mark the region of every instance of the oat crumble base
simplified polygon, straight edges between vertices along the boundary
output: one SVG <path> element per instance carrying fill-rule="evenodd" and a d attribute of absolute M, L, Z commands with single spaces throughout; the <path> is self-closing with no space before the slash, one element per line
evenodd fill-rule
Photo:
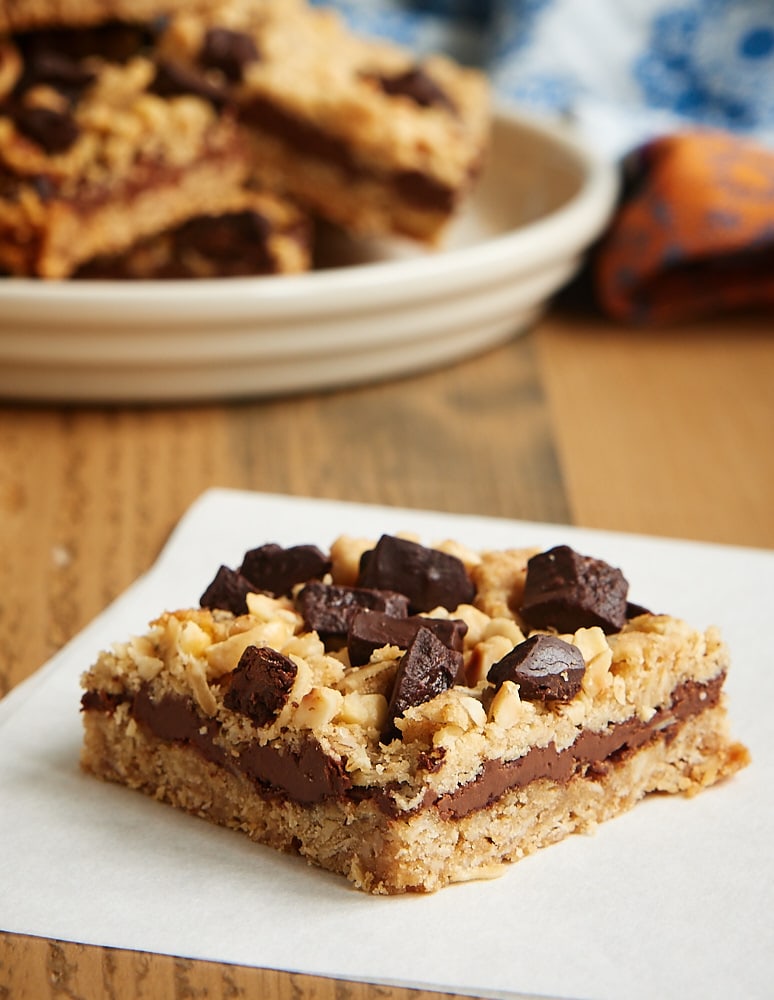
<path fill-rule="evenodd" d="M 390 688 L 403 651 L 391 646 L 377 651 L 366 666 L 350 668 L 346 650 L 329 652 L 315 632 L 306 632 L 292 599 L 248 594 L 248 615 L 192 608 L 161 615 L 146 633 L 103 652 L 81 682 L 88 692 L 99 692 L 111 710 L 86 710 L 82 766 L 102 778 L 127 784 L 277 848 L 304 854 L 310 862 L 344 874 L 359 888 L 378 893 L 436 890 L 449 882 L 496 875 L 507 862 L 627 810 L 649 791 L 694 793 L 746 765 L 747 749 L 730 739 L 723 697 L 677 723 L 669 712 L 673 694 L 682 684 L 720 685 L 728 667 L 728 652 L 716 628 L 699 631 L 668 615 L 640 614 L 612 636 L 594 626 L 563 637 L 579 647 L 587 664 L 580 693 L 564 704 L 522 701 L 517 685 L 507 680 L 498 691 L 485 679 L 489 667 L 523 639 L 527 630 L 518 613 L 530 549 L 476 554 L 453 542 L 435 546 L 462 558 L 478 590 L 473 604 L 430 612 L 432 616 L 461 618 L 469 625 L 463 649 L 467 682 L 409 709 L 397 723 L 403 737 L 381 745 Z M 598 773 L 579 772 L 564 782 L 542 777 L 509 789 L 483 807 L 455 817 L 432 805 L 475 781 L 486 762 L 516 762 L 538 748 L 570 749 L 581 734 L 604 733 L 617 723 L 658 724 L 645 744 Z M 272 723 L 263 727 L 224 706 L 221 685 L 248 645 L 269 646 L 291 658 L 298 668 L 288 700 Z M 227 763 L 264 748 L 300 756 L 312 744 L 338 766 L 352 785 L 348 794 L 303 803 L 251 779 Z M 131 699 L 141 694 L 153 703 L 185 699 L 194 709 L 219 761 L 185 741 L 159 739 L 131 714 Z M 342 536 L 331 548 L 333 582 L 353 585 L 360 554 L 373 543 Z"/>

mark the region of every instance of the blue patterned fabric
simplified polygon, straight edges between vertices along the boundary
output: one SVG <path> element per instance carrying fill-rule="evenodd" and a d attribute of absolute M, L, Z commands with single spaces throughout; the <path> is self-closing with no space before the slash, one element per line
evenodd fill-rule
<path fill-rule="evenodd" d="M 334 0 L 325 4 L 338 7 L 356 30 L 390 37 L 419 51 L 440 50 L 487 70 L 500 99 L 528 110 L 570 118 L 602 149 L 617 156 L 649 139 L 695 124 L 728 129 L 774 145 L 774 0 Z"/>

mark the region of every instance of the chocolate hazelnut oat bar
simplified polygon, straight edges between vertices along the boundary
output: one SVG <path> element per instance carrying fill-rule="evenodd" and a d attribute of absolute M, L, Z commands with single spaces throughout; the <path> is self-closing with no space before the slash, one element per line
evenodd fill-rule
<path fill-rule="evenodd" d="M 421 60 L 400 46 L 352 35 L 334 11 L 311 8 L 300 0 L 257 0 L 251 4 L 228 2 L 206 12 L 176 14 L 160 41 L 161 56 L 194 76 L 203 76 L 211 86 L 224 89 L 251 137 L 256 175 L 262 181 L 283 191 L 326 219 L 354 232 L 378 234 L 398 233 L 433 243 L 482 168 L 490 127 L 489 95 L 484 76 L 438 55 Z"/>
<path fill-rule="evenodd" d="M 0 38 L 0 268 L 14 275 L 67 278 L 81 263 L 99 254 L 119 253 L 143 237 L 180 224 L 192 215 L 225 210 L 249 172 L 247 150 L 235 121 L 228 113 L 221 113 L 207 94 L 182 93 L 169 86 L 168 77 L 148 54 L 146 30 L 125 25 L 107 25 L 87 30 L 65 29 Z"/>
<path fill-rule="evenodd" d="M 180 228 L 196 217 L 233 216 L 230 205 L 241 186 L 270 190 L 275 198 L 292 199 L 296 216 L 303 209 L 356 233 L 399 234 L 434 242 L 481 170 L 491 121 L 484 76 L 437 55 L 418 61 L 407 49 L 353 36 L 334 12 L 311 8 L 301 0 L 262 0 L 189 4 L 154 2 L 65 3 L 58 0 L 0 0 L 0 274 L 67 279 L 88 262 L 87 274 L 109 270 L 114 277 L 184 277 L 293 272 L 310 265 L 309 255 L 281 238 L 256 266 L 256 254 L 243 253 L 241 261 L 205 259 L 200 250 L 211 222 Z M 196 245 L 180 267 L 164 263 L 193 234 Z M 250 235 L 232 219 L 217 226 L 218 238 Z M 257 232 L 258 257 L 267 241 Z"/>
<path fill-rule="evenodd" d="M 357 887 L 376 894 L 436 890 L 447 883 L 497 875 L 508 862 L 621 813 L 650 792 L 695 793 L 747 765 L 748 752 L 729 737 L 723 691 L 729 656 L 715 627 L 703 633 L 668 615 L 651 613 L 628 602 L 628 584 L 619 569 L 563 546 L 544 552 L 516 549 L 475 553 L 452 541 L 428 548 L 413 539 L 385 535 L 377 543 L 341 537 L 325 553 L 313 545 L 263 545 L 248 552 L 237 569 L 222 566 L 202 595 L 200 607 L 162 614 L 146 634 L 114 646 L 83 676 L 84 769 L 104 779 L 119 782 L 349 878 Z"/>

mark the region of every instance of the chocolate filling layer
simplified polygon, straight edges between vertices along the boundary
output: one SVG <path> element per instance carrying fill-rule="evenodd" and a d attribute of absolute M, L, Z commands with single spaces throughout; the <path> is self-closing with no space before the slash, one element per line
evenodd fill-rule
<path fill-rule="evenodd" d="M 726 674 L 721 674 L 704 685 L 689 680 L 676 687 L 670 707 L 659 709 L 647 724 L 635 718 L 612 725 L 604 732 L 583 731 L 571 746 L 558 752 L 554 744 L 535 748 L 514 761 L 486 760 L 478 776 L 452 793 L 437 796 L 429 791 L 422 807 L 435 807 L 443 819 L 459 819 L 492 803 L 508 791 L 544 777 L 564 784 L 577 774 L 597 776 L 656 737 L 673 738 L 678 723 L 717 704 Z M 82 698 L 83 710 L 111 712 L 123 701 L 130 701 L 132 717 L 158 739 L 192 746 L 207 760 L 233 773 L 242 772 L 271 794 L 285 795 L 296 802 L 312 804 L 330 797 L 368 798 L 369 791 L 352 787 L 343 761 L 327 756 L 317 741 L 309 738 L 298 750 L 283 752 L 269 746 L 252 745 L 235 758 L 214 742 L 218 729 L 217 721 L 200 716 L 192 700 L 171 694 L 154 703 L 146 686 L 134 697 L 88 691 Z M 397 814 L 385 790 L 370 792 L 379 807 L 392 816 Z"/>
<path fill-rule="evenodd" d="M 577 774 L 605 775 L 610 767 L 660 734 L 669 740 L 674 736 L 677 723 L 717 704 L 726 674 L 722 674 L 705 684 L 687 680 L 674 691 L 671 707 L 659 709 L 647 724 L 633 718 L 610 726 L 606 732 L 583 731 L 568 749 L 558 751 L 553 743 L 532 749 L 524 756 L 513 761 L 487 760 L 476 779 L 436 799 L 432 794 L 426 804 L 434 803 L 443 818 L 460 818 L 478 809 L 485 808 L 511 789 L 522 787 L 539 778 L 547 778 L 564 784 Z"/>
<path fill-rule="evenodd" d="M 205 719 L 198 713 L 192 700 L 174 695 L 166 695 L 157 702 L 152 701 L 147 687 L 143 687 L 131 702 L 131 713 L 135 720 L 145 726 L 150 733 L 161 740 L 187 744 L 199 751 L 205 759 L 234 773 L 241 772 L 261 785 L 282 792 L 292 799 L 304 803 L 315 803 L 332 796 L 339 797 L 345 794 L 350 784 L 342 763 L 327 756 L 316 740 L 307 740 L 299 751 L 283 753 L 272 747 L 255 744 L 243 751 L 239 757 L 232 757 L 213 740 L 219 728 L 215 720 Z"/>
<path fill-rule="evenodd" d="M 240 116 L 245 123 L 253 126 L 281 140 L 304 155 L 332 164 L 353 177 L 377 176 L 376 171 L 370 170 L 358 161 L 352 149 L 345 143 L 312 124 L 297 118 L 261 96 L 254 96 L 240 109 Z M 403 170 L 388 174 L 381 178 L 391 184 L 401 199 L 425 209 L 446 213 L 452 210 L 456 202 L 457 192 L 431 177 L 416 170 Z"/>

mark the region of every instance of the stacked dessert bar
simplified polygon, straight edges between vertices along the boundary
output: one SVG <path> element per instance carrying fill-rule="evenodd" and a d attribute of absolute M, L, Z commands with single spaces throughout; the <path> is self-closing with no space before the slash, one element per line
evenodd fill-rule
<path fill-rule="evenodd" d="M 651 792 L 693 794 L 746 766 L 748 751 L 729 737 L 723 686 L 730 660 L 716 628 L 700 631 L 667 614 L 654 614 L 630 602 L 621 570 L 562 545 L 544 552 L 522 549 L 476 553 L 453 541 L 429 547 L 415 539 L 384 535 L 377 542 L 341 537 L 325 552 L 314 546 L 265 544 L 246 553 L 239 568 L 220 567 L 195 608 L 163 613 L 145 634 L 116 644 L 83 676 L 84 769 L 104 779 L 118 782 L 342 875 L 369 893 L 431 892 L 451 882 L 490 877 L 528 853 L 622 813 Z"/>
<path fill-rule="evenodd" d="M 322 218 L 356 234 L 401 235 L 433 244 L 476 179 L 486 152 L 490 118 L 487 87 L 481 75 L 438 55 L 422 59 L 392 44 L 355 37 L 334 12 L 310 7 L 302 0 L 235 0 L 189 4 L 174 0 L 0 0 L 0 271 L 17 276 L 191 277 L 295 272 L 311 266 L 312 218 Z"/>

